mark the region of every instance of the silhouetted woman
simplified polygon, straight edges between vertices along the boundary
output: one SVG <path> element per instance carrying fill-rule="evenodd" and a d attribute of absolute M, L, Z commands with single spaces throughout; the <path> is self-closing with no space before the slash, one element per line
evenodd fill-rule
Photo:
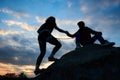
<path fill-rule="evenodd" d="M 55 18 L 52 16 L 51 16 L 47 18 L 45 23 L 42 25 L 41 26 L 38 30 L 37 32 L 39 33 L 38 37 L 39 47 L 41 52 L 37 59 L 36 65 L 34 73 L 37 74 L 41 72 L 41 69 L 40 71 L 39 67 L 46 52 L 46 42 L 48 42 L 53 45 L 55 45 L 54 49 L 52 50 L 51 54 L 48 58 L 49 61 L 56 61 L 59 59 L 55 58 L 54 57 L 55 53 L 60 49 L 61 45 L 61 43 L 54 37 L 53 37 L 51 33 L 52 33 L 53 29 L 55 29 L 59 31 L 60 32 L 66 33 L 67 35 L 68 32 L 61 29 L 57 27 Z"/>

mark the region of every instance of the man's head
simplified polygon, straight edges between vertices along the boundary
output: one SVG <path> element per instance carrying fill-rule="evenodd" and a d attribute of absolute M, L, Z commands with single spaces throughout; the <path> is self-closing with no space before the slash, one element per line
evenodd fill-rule
<path fill-rule="evenodd" d="M 85 27 L 85 23 L 83 21 L 80 21 L 76 24 L 80 27 L 79 28 Z"/>

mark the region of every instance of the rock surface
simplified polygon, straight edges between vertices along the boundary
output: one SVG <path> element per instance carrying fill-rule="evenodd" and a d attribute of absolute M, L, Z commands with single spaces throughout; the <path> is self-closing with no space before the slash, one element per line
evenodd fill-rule
<path fill-rule="evenodd" d="M 33 80 L 120 80 L 120 47 L 102 47 L 99 45 L 88 45 L 90 46 L 83 47 L 79 49 L 74 50 L 68 53 L 67 53 L 60 58 L 60 60 L 56 62 L 51 65 L 42 73 L 34 78 Z"/>

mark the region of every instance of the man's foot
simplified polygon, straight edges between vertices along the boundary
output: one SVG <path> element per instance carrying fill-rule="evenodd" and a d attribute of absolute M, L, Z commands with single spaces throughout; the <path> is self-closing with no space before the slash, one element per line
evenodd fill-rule
<path fill-rule="evenodd" d="M 48 60 L 51 61 L 58 61 L 59 59 L 53 57 L 49 57 Z"/>
<path fill-rule="evenodd" d="M 110 42 L 106 40 L 104 44 L 101 45 L 104 46 L 111 46 L 115 45 L 115 42 Z"/>
<path fill-rule="evenodd" d="M 45 71 L 45 69 L 36 69 L 34 72 L 35 75 L 37 75 Z"/>

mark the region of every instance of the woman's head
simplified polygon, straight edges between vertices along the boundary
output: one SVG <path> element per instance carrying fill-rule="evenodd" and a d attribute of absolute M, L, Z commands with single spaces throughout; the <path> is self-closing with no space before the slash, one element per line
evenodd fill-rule
<path fill-rule="evenodd" d="M 55 23 L 55 18 L 52 16 L 51 16 L 46 19 L 46 23 Z"/>

